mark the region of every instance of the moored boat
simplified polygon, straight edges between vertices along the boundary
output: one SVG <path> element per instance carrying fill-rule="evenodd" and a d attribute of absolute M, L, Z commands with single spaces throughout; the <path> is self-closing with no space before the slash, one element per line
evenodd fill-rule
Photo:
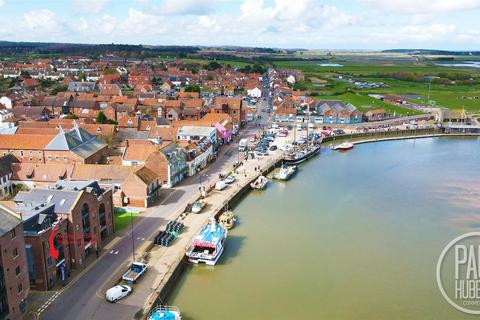
<path fill-rule="evenodd" d="M 180 308 L 173 306 L 165 306 L 161 305 L 163 306 L 157 306 L 150 314 L 148 318 L 148 320 L 181 320 Z"/>
<path fill-rule="evenodd" d="M 204 262 L 208 265 L 215 265 L 224 250 L 224 243 L 228 233 L 227 229 L 216 222 L 213 218 L 210 223 L 206 225 L 200 230 L 199 234 L 194 237 L 191 245 L 186 254 L 189 262 L 196 263 Z"/>
<path fill-rule="evenodd" d="M 202 210 L 206 205 L 206 201 L 201 199 L 196 201 L 195 201 L 192 206 L 191 211 L 193 213 L 200 213 Z"/>
<path fill-rule="evenodd" d="M 268 184 L 269 179 L 262 175 L 255 180 L 255 181 L 250 184 L 251 188 L 261 190 L 265 189 L 267 184 Z"/>
<path fill-rule="evenodd" d="M 294 165 L 284 165 L 275 173 L 274 173 L 273 177 L 276 179 L 285 181 L 289 179 L 296 173 L 297 169 L 298 168 Z"/>
<path fill-rule="evenodd" d="M 349 142 L 344 142 L 336 146 L 334 146 L 333 145 L 332 150 L 340 150 L 338 151 L 344 150 L 348 150 L 353 148 L 354 146 L 354 144 Z"/>
<path fill-rule="evenodd" d="M 288 165 L 296 165 L 304 162 L 320 152 L 321 147 L 319 143 L 317 144 L 310 144 L 300 149 L 293 151 L 289 153 L 284 156 L 284 163 Z"/>
<path fill-rule="evenodd" d="M 232 211 L 228 210 L 224 212 L 218 217 L 218 221 L 219 225 L 229 230 L 232 229 L 236 220 L 235 216 Z"/>

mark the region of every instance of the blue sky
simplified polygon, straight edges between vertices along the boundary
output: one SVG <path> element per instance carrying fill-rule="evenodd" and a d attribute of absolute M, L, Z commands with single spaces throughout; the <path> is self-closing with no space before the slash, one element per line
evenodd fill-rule
<path fill-rule="evenodd" d="M 312 0 L 133 0 L 57 0 L 49 1 L 27 0 L 0 0 L 0 40 L 24 41 L 149 44 L 156 45 L 233 45 L 290 48 L 325 49 L 357 49 L 426 48 L 464 50 L 480 50 L 480 0 L 328 0 L 324 1 Z"/>

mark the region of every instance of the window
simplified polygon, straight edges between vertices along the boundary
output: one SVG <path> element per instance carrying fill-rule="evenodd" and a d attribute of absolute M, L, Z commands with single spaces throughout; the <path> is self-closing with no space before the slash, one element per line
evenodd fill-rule
<path fill-rule="evenodd" d="M 11 239 L 15 239 L 16 237 L 16 233 L 15 229 L 12 229 L 11 232 Z"/>
<path fill-rule="evenodd" d="M 19 294 L 20 293 L 24 290 L 23 289 L 22 284 L 19 284 L 17 288 Z"/>
<path fill-rule="evenodd" d="M 13 256 L 14 258 L 18 257 L 18 250 L 19 249 L 15 248 L 13 250 Z"/>
<path fill-rule="evenodd" d="M 16 277 L 17 276 L 19 276 L 21 272 L 21 270 L 20 266 L 17 266 L 15 270 Z"/>
<path fill-rule="evenodd" d="M 54 158 L 58 161 L 61 159 L 59 158 L 61 157 L 57 156 Z"/>

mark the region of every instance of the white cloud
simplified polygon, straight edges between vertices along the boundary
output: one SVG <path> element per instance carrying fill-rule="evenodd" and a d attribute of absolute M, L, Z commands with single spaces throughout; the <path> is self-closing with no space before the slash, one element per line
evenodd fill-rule
<path fill-rule="evenodd" d="M 110 1 L 111 0 L 73 0 L 73 4 L 76 10 L 77 11 L 85 13 L 98 13 L 102 11 Z"/>
<path fill-rule="evenodd" d="M 266 6 L 264 0 L 245 0 L 240 7 L 241 14 L 240 21 L 252 30 L 274 30 L 285 33 L 298 32 L 305 32 L 323 30 L 342 27 L 357 21 L 356 17 L 338 9 L 337 7 L 329 5 L 322 5 L 314 0 L 298 0 L 294 1 L 284 0 L 275 0 L 271 6 Z M 240 24 L 239 28 L 243 28 Z"/>
<path fill-rule="evenodd" d="M 1 8 L 4 4 L 4 0 L 0 0 L 0 6 Z"/>
<path fill-rule="evenodd" d="M 164 0 L 163 2 L 154 8 L 155 12 L 162 15 L 204 15 L 212 12 L 215 7 L 215 3 L 218 1 L 192 0 Z"/>
<path fill-rule="evenodd" d="M 107 14 L 98 19 L 97 23 L 99 30 L 100 31 L 105 34 L 109 34 L 111 33 L 116 29 L 117 25 L 117 20 L 116 18 L 112 16 Z"/>
<path fill-rule="evenodd" d="M 162 33 L 165 31 L 165 27 L 162 18 L 154 15 L 144 13 L 144 12 L 131 8 L 128 12 L 127 18 L 122 22 L 119 28 L 123 32 L 127 34 L 138 34 L 145 33 L 150 35 L 154 35 Z"/>
<path fill-rule="evenodd" d="M 454 11 L 460 11 L 478 8 L 480 7 L 480 0 L 360 0 L 361 2 L 370 6 L 377 11 L 387 11 L 395 13 L 420 14 L 442 13 L 446 13 Z"/>
<path fill-rule="evenodd" d="M 35 34 L 53 36 L 56 34 L 64 33 L 64 25 L 60 18 L 53 12 L 44 8 L 39 10 L 35 10 L 25 13 L 23 17 L 24 23 L 29 30 Z"/>
<path fill-rule="evenodd" d="M 80 17 L 80 18 L 76 24 L 74 26 L 77 31 L 81 32 L 85 32 L 89 30 L 89 24 L 86 18 L 84 17 Z"/>
<path fill-rule="evenodd" d="M 400 30 L 400 34 L 404 34 L 404 37 L 410 38 L 414 40 L 420 41 L 424 41 L 437 40 L 453 33 L 456 31 L 456 26 L 452 24 L 432 24 L 428 25 L 410 25 L 405 27 Z"/>

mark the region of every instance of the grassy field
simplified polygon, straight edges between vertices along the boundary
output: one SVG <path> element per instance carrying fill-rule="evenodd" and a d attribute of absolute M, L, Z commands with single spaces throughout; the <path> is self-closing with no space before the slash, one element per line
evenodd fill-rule
<path fill-rule="evenodd" d="M 480 69 L 470 68 L 454 68 L 435 65 L 434 60 L 424 59 L 418 59 L 407 56 L 401 59 L 395 57 L 389 58 L 378 56 L 343 56 L 323 61 L 289 61 L 275 62 L 275 66 L 303 70 L 305 74 L 306 80 L 304 84 L 308 90 L 321 99 L 343 99 L 356 105 L 362 110 L 371 105 L 380 106 L 391 112 L 403 114 L 407 112 L 415 114 L 415 111 L 384 103 L 368 97 L 368 93 L 403 95 L 414 95 L 420 98 L 407 99 L 411 102 L 423 105 L 439 106 L 454 109 L 464 109 L 472 113 L 480 112 L 480 86 L 476 83 L 480 78 Z M 473 83 L 472 85 L 452 83 L 440 84 L 434 82 L 430 85 L 428 80 L 423 78 L 429 76 L 436 76 L 446 74 L 456 74 L 466 78 Z M 389 88 L 361 89 L 347 82 L 338 80 L 339 75 L 346 79 L 353 79 L 357 81 L 380 82 L 387 84 Z M 400 73 L 421 79 L 416 81 L 399 80 L 392 78 L 395 73 Z M 319 65 L 323 63 L 334 63 L 343 65 L 336 67 L 329 66 L 325 67 Z"/>
<path fill-rule="evenodd" d="M 369 110 L 376 109 L 385 109 L 386 113 L 392 115 L 395 113 L 398 116 L 405 116 L 421 114 L 419 111 L 391 104 L 386 103 L 377 99 L 358 93 L 349 92 L 339 95 L 329 96 L 325 96 L 317 97 L 323 100 L 341 100 L 345 102 L 348 102 L 354 105 L 360 110 L 365 113 Z"/>
<path fill-rule="evenodd" d="M 136 212 L 122 211 L 115 209 L 115 229 L 117 232 L 121 230 L 130 225 L 131 221 L 131 219 L 135 220 L 139 215 L 140 214 Z"/>

